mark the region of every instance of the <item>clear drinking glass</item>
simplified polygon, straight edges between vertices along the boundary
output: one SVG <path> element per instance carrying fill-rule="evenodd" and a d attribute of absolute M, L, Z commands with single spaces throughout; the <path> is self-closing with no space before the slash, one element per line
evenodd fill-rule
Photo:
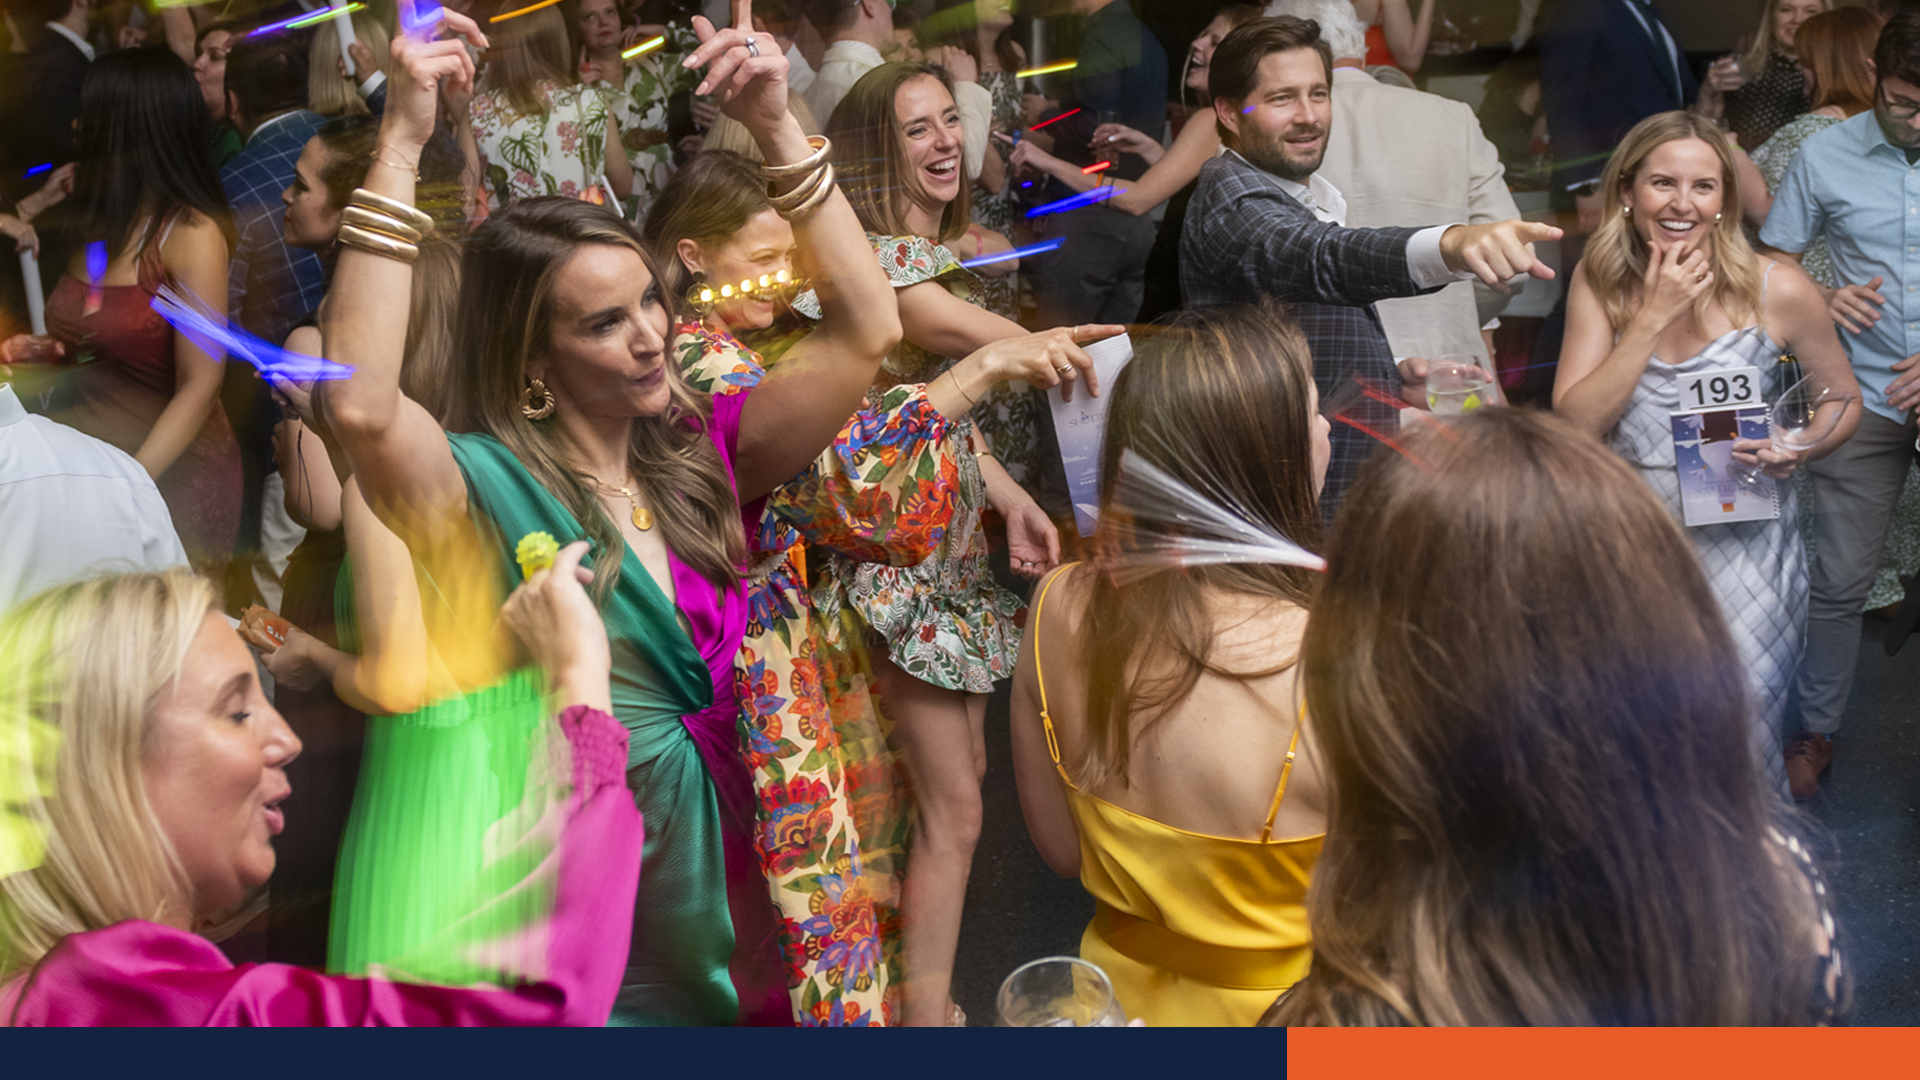
<path fill-rule="evenodd" d="M 1855 398 L 1854 394 L 1837 390 L 1815 375 L 1808 375 L 1788 389 L 1773 406 L 1770 419 L 1769 436 L 1773 450 L 1784 453 L 1799 453 L 1817 446 L 1836 430 Z M 1758 485 L 1761 470 L 1736 462 L 1727 466 L 1727 473 L 1744 486 L 1751 488 Z"/>
<path fill-rule="evenodd" d="M 1449 355 L 1436 358 L 1429 362 L 1426 384 L 1428 407 L 1435 415 L 1458 416 L 1498 402 L 1493 376 L 1475 355 Z"/>
<path fill-rule="evenodd" d="M 1009 1027 L 1125 1027 L 1126 1018 L 1114 996 L 1112 985 L 1106 973 L 1092 963 L 1073 957 L 1049 957 L 1026 963 L 1007 977 L 997 995 L 998 1026 Z"/>

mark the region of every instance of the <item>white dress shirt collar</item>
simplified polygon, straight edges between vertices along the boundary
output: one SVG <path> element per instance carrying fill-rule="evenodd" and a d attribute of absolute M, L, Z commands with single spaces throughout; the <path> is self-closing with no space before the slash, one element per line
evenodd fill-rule
<path fill-rule="evenodd" d="M 1344 226 L 1347 212 L 1346 200 L 1341 192 L 1316 172 L 1309 177 L 1308 183 L 1304 185 L 1268 172 L 1284 192 L 1311 211 L 1319 220 Z M 1236 151 L 1231 151 L 1235 157 L 1252 167 L 1259 168 Z"/>
<path fill-rule="evenodd" d="M 45 24 L 47 29 L 54 31 L 66 38 L 79 48 L 89 62 L 93 61 L 97 57 L 92 45 L 83 37 L 62 23 L 50 21 Z"/>

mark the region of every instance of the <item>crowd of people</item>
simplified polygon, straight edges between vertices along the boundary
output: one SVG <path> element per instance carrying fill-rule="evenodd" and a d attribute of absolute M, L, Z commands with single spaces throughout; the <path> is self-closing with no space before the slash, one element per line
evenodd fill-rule
<path fill-rule="evenodd" d="M 1080 950 L 1144 1024 L 1829 1024 L 1846 1018 L 1852 993 L 1810 801 L 1834 759 L 1866 609 L 1900 604 L 1920 556 L 1913 406 L 1919 401 L 1920 5 L 1766 0 L 1731 56 L 1691 58 L 1645 0 L 1526 3 L 1479 109 L 1414 87 L 1435 37 L 1436 0 L 1292 0 L 1204 5 L 1170 43 L 1167 14 L 1121 0 L 862 0 L 232 1 L 7 0 L 0 86 L 0 227 L 22 255 L 0 286 L 0 1023 L 61 1024 L 966 1026 L 951 985 L 983 808 L 990 701 L 1004 694 L 1021 812 L 1040 858 L 1094 901 Z M 1546 317 L 1505 316 L 1513 297 L 1549 287 L 1561 298 Z"/>

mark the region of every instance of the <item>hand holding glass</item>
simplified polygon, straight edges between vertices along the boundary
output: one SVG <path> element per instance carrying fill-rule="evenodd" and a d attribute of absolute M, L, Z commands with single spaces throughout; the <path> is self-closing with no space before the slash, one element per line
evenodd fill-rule
<path fill-rule="evenodd" d="M 1799 455 L 1816 447 L 1836 430 L 1855 398 L 1853 394 L 1837 390 L 1815 375 L 1808 375 L 1783 393 L 1772 409 L 1769 432 L 1772 449 L 1781 454 Z M 1736 462 L 1728 466 L 1727 472 L 1735 480 L 1749 488 L 1756 487 L 1762 474 L 1761 469 Z"/>
<path fill-rule="evenodd" d="M 1449 356 L 1435 359 L 1429 364 L 1425 384 L 1429 410 L 1435 415 L 1454 416 L 1461 415 L 1498 402 L 1493 376 L 1471 356 Z"/>

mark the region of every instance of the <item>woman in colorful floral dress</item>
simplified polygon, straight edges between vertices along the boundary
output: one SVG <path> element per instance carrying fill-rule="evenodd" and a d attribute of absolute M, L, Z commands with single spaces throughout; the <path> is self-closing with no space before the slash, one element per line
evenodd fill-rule
<path fill-rule="evenodd" d="M 499 40 L 489 59 L 486 90 L 473 96 L 467 120 L 481 155 L 490 211 L 498 211 L 516 199 L 550 195 L 605 201 L 607 187 L 616 198 L 627 198 L 633 187 L 633 173 L 625 153 L 607 151 L 621 146 L 618 126 L 610 111 L 606 91 L 577 84 L 571 72 L 564 20 L 557 9 L 546 8 L 498 24 Z"/>
<path fill-rule="evenodd" d="M 561 6 L 573 33 L 578 59 L 579 82 L 606 92 L 634 178 L 633 195 L 626 206 L 636 221 L 641 220 L 674 172 L 674 146 L 669 137 L 669 102 L 675 95 L 691 91 L 699 80 L 696 73 L 684 67 L 681 61 L 699 45 L 690 28 L 680 23 L 666 25 L 662 44 L 630 58 L 623 53 L 631 34 L 623 33 L 616 0 L 576 0 Z"/>
<path fill-rule="evenodd" d="M 777 906 L 796 1012 L 801 1023 L 861 1025 L 891 1018 L 888 967 L 881 962 L 894 907 L 890 856 L 903 822 L 890 781 L 891 766 L 861 674 L 860 643 L 815 618 L 815 597 L 837 595 L 841 585 L 829 565 L 910 566 L 937 553 L 953 516 L 962 467 L 948 434 L 969 408 L 963 388 L 1053 370 L 1049 335 L 1032 335 L 1001 342 L 962 360 L 951 383 L 903 384 L 873 394 L 812 468 L 774 490 L 750 539 L 749 628 L 736 664 L 745 751 L 758 791 L 758 850 Z M 794 232 L 769 206 L 759 168 L 743 156 L 715 151 L 701 154 L 674 176 L 649 216 L 644 236 L 663 268 L 663 287 L 683 293 L 697 281 L 728 283 L 791 271 Z M 757 385 L 775 362 L 743 345 L 734 335 L 767 329 L 784 306 L 778 296 L 765 293 L 713 303 L 700 320 L 676 328 L 674 354 L 689 385 L 717 395 L 743 393 Z"/>
<path fill-rule="evenodd" d="M 917 814 L 912 837 L 912 867 L 903 889 L 904 1022 L 916 1026 L 950 1023 L 956 1012 L 948 993 L 964 893 L 980 825 L 986 695 L 1013 671 L 1025 605 L 993 580 L 982 525 L 989 504 L 1006 519 L 1011 567 L 1024 576 L 1037 576 L 1059 561 L 1059 536 L 1045 514 L 962 421 L 949 436 L 960 464 L 959 504 L 939 552 L 916 567 L 836 566 L 848 581 L 847 603 L 885 645 L 886 656 L 873 656 L 883 700 L 912 778 Z M 894 285 L 906 340 L 884 361 L 878 392 L 906 382 L 953 387 L 975 404 L 984 386 L 967 387 L 952 359 L 1024 333 L 1019 326 L 973 305 L 973 278 L 943 245 L 967 228 L 959 117 L 945 72 L 931 65 L 891 63 L 870 71 L 847 93 L 829 125 L 842 184 Z M 1122 331 L 1120 327 L 1080 327 L 1045 332 L 1057 346 L 1050 367 L 1026 381 L 1047 388 L 1091 371 L 1091 360 L 1077 345 Z M 795 308 L 811 316 L 808 296 Z"/>

